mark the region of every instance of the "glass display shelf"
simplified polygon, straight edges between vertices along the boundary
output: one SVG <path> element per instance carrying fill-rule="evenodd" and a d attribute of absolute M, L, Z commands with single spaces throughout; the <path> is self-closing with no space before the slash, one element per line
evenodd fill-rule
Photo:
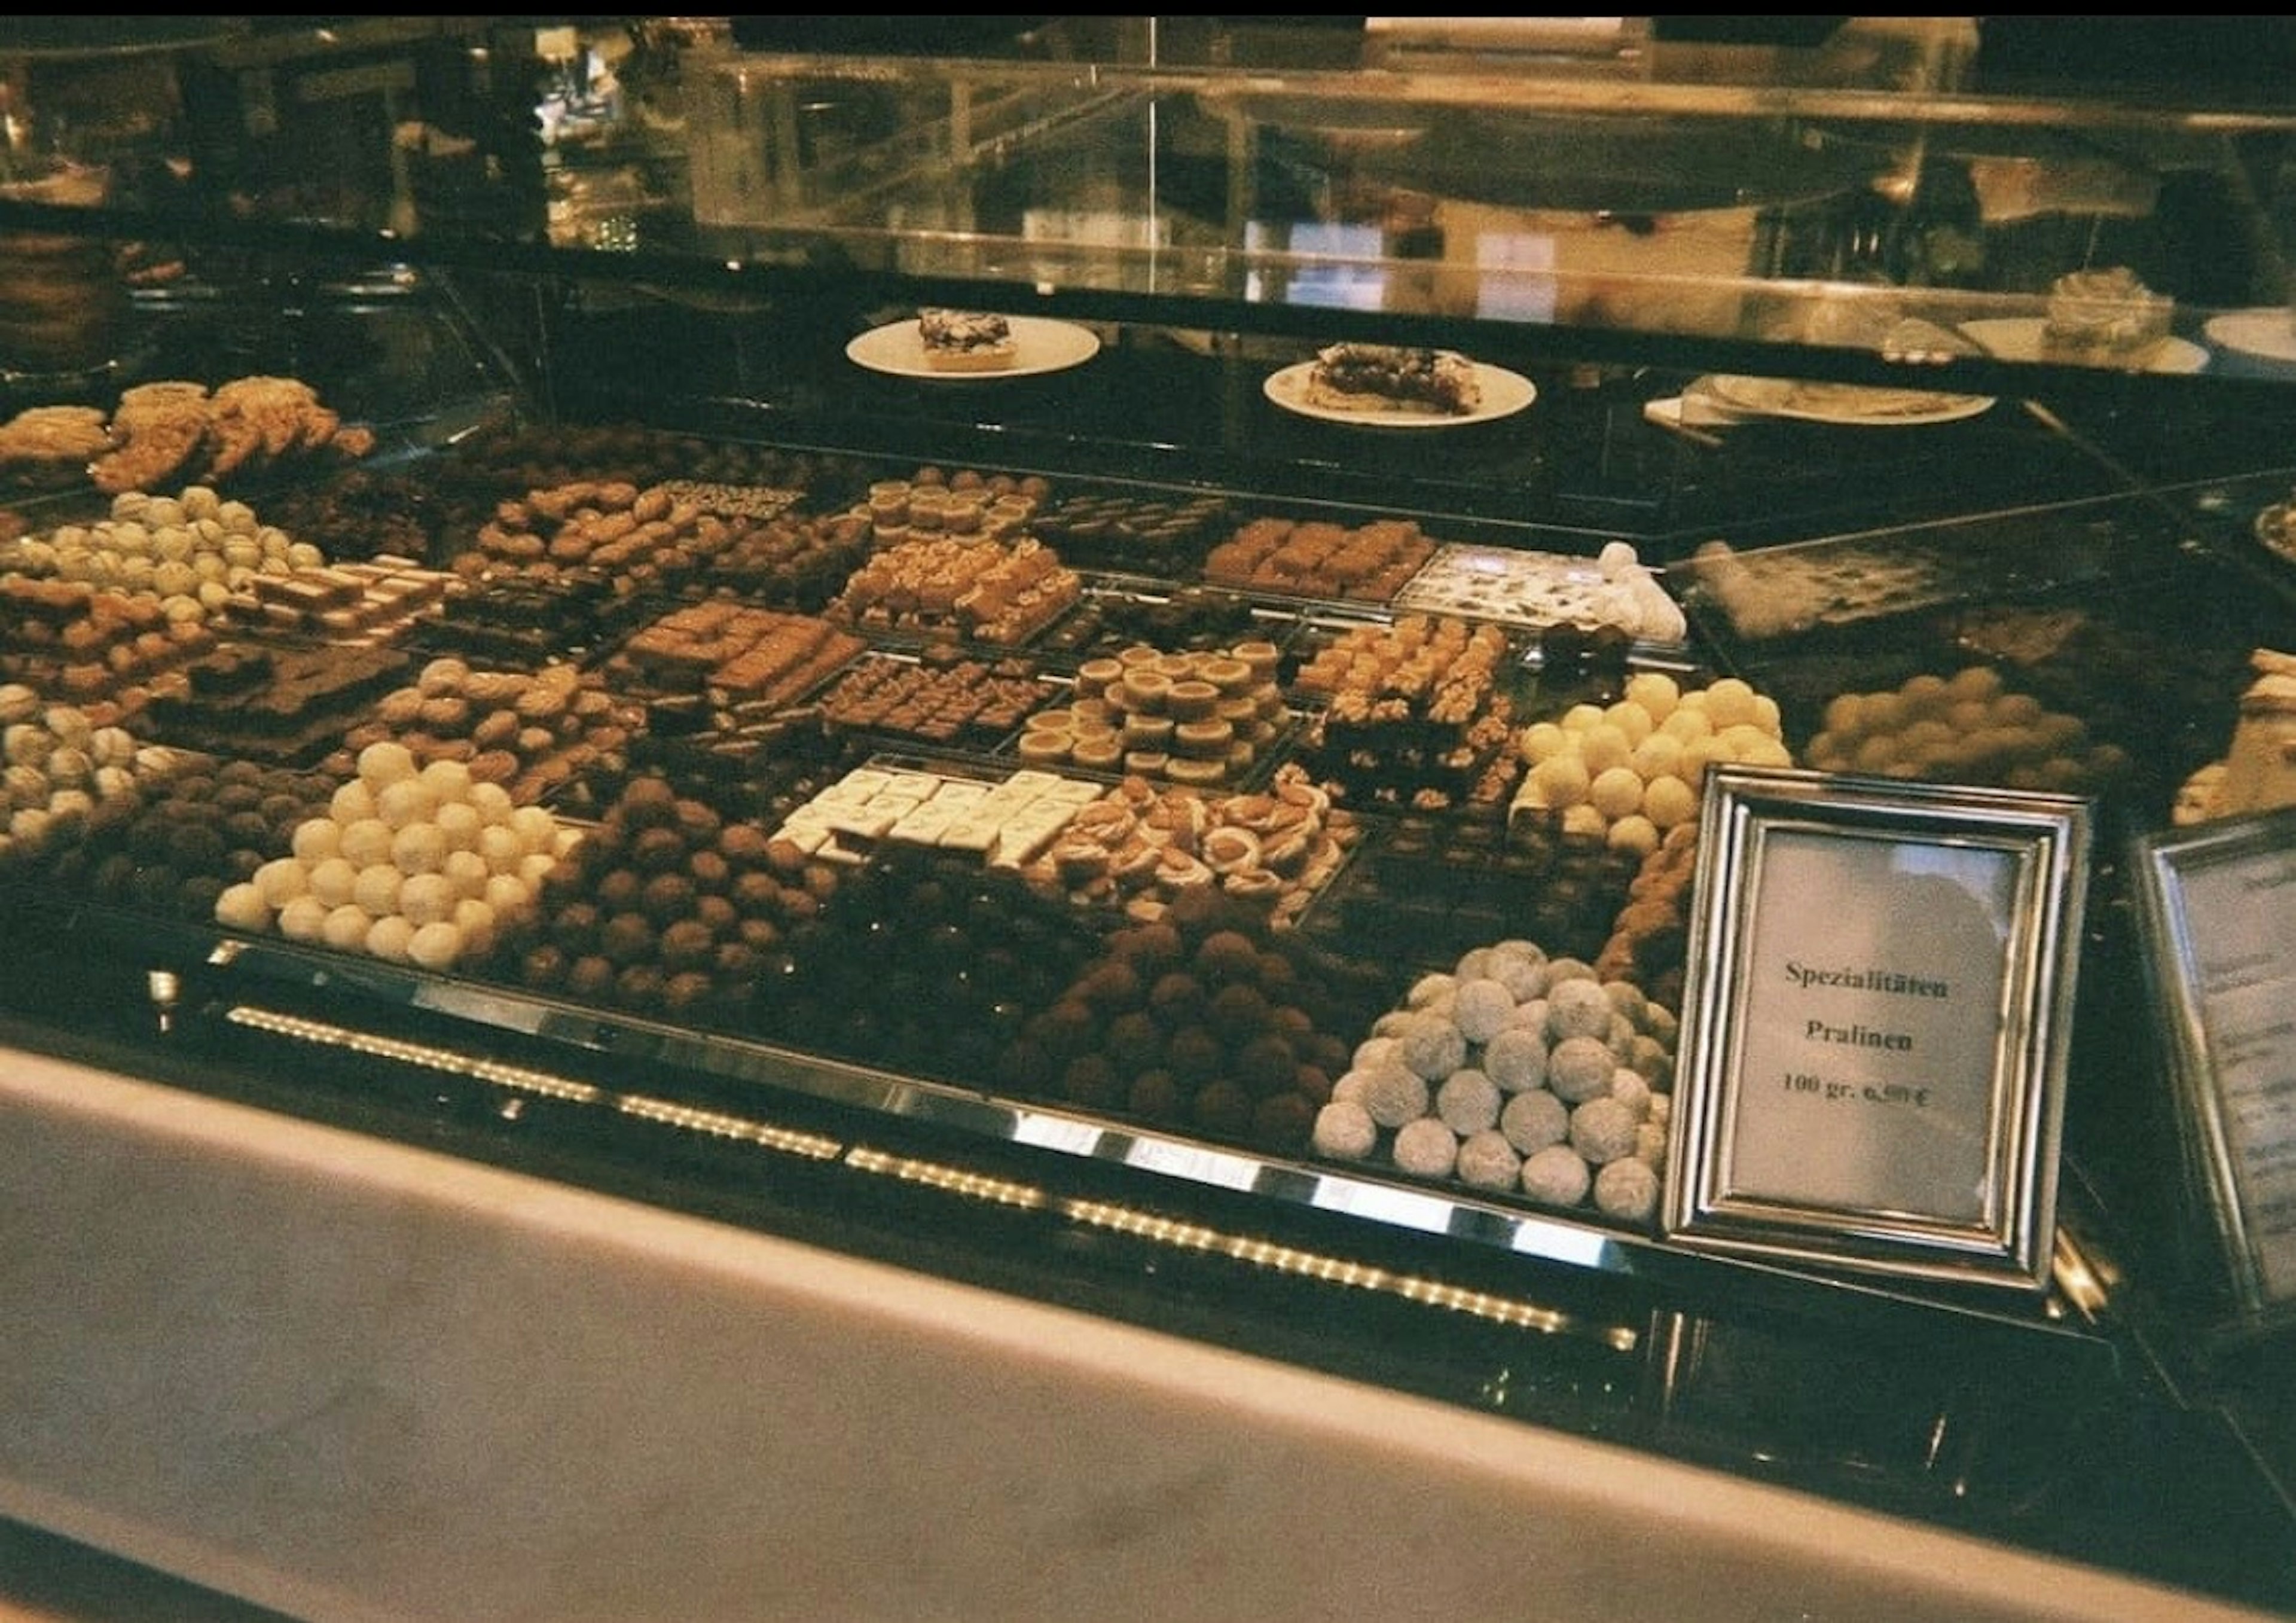
<path fill-rule="evenodd" d="M 810 53 L 742 47 L 723 20 L 428 20 L 234 29 L 149 48 L 157 105 L 131 110 L 94 69 L 0 38 L 30 94 L 80 119 L 0 201 L 0 229 L 396 250 L 431 264 L 522 268 L 718 296 L 781 297 L 828 284 L 1052 319 L 1153 320 L 1222 331 L 1480 348 L 1506 329 L 1590 361 L 1696 351 L 1715 368 L 1971 389 L 2289 376 L 2284 158 L 2296 109 L 2251 86 L 2191 85 L 2181 100 L 2108 86 L 2046 94 L 1986 79 L 1953 39 L 1831 40 L 1809 52 L 1682 50 L 1624 31 L 1594 50 L 1474 38 L 1456 51 L 1392 34 L 1212 27 L 1213 19 L 1045 19 L 1005 55 Z M 2091 345 L 2060 341 L 2050 298 L 2071 272 L 2132 275 L 2144 332 Z"/>
<path fill-rule="evenodd" d="M 1038 1163 L 1046 1188 L 1015 1195 L 1034 1204 L 1064 1184 L 1059 1163 L 1076 1160 L 1144 1176 L 1146 1184 L 1321 1214 L 1365 1226 L 1457 1242 L 1470 1254 L 1614 1277 L 1646 1287 L 1796 1304 L 1800 1312 L 1852 1313 L 1882 1303 L 2023 1333 L 2113 1346 L 2114 1310 L 2098 1254 L 2070 1227 L 2061 1235 L 2052 1283 L 2038 1294 L 1813 1273 L 1759 1260 L 1686 1254 L 1639 1225 L 1475 1195 L 1463 1186 L 1338 1163 L 1293 1160 L 1121 1118 L 1094 1115 L 764 1041 L 578 1004 L 519 988 L 283 940 L 171 922 L 32 889 L 20 889 L 12 908 L 85 953 L 145 966 L 152 1018 L 165 1029 L 216 1027 L 320 1056 L 363 1056 L 444 1074 L 513 1109 L 545 1103 L 576 1119 L 641 1119 L 706 1141 L 754 1144 L 802 1157 L 837 1160 L 854 1123 L 905 1123 L 931 1135 L 959 1166 L 972 1146 L 1009 1145 L 1053 1158 Z M 832 1106 L 842 1128 L 789 1114 L 791 1099 Z M 487 1057 L 504 1037 L 521 1043 L 519 1061 Z"/>

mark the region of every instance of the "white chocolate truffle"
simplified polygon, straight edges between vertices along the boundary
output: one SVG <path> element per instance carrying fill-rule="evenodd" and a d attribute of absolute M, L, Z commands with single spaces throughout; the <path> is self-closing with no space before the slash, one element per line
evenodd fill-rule
<path fill-rule="evenodd" d="M 482 899 L 464 896 L 456 902 L 451 922 L 463 933 L 463 952 L 466 955 L 482 955 L 492 949 L 496 937 L 498 923 L 494 909 Z"/>
<path fill-rule="evenodd" d="M 351 952 L 363 950 L 366 935 L 373 922 L 365 910 L 351 903 L 348 902 L 331 907 L 325 917 L 322 930 L 322 939 L 327 946 L 340 951 Z"/>
<path fill-rule="evenodd" d="M 1361 1103 L 1335 1097 L 1319 1110 L 1313 1127 L 1312 1142 L 1316 1153 L 1338 1159 L 1360 1160 L 1369 1156 L 1376 1143 L 1379 1127 Z"/>
<path fill-rule="evenodd" d="M 398 828 L 393 836 L 390 850 L 390 861 L 406 875 L 436 876 L 443 866 L 449 849 L 447 839 L 436 824 L 427 821 L 415 821 Z"/>
<path fill-rule="evenodd" d="M 1498 1086 L 1480 1070 L 1464 1068 L 1453 1072 L 1438 1088 L 1435 1097 L 1436 1113 L 1447 1128 L 1462 1139 L 1495 1128 L 1504 1102 Z"/>
<path fill-rule="evenodd" d="M 357 758 L 358 778 L 378 791 L 388 785 L 414 778 L 420 771 L 420 766 L 408 745 L 394 740 L 382 740 L 369 744 L 363 749 Z"/>
<path fill-rule="evenodd" d="M 1405 1124 L 1397 1133 L 1392 1152 L 1395 1164 L 1400 1170 L 1416 1176 L 1437 1178 L 1449 1176 L 1456 1166 L 1458 1137 L 1437 1118 L 1423 1116 Z"/>
<path fill-rule="evenodd" d="M 369 929 L 365 939 L 365 951 L 373 956 L 389 962 L 408 962 L 414 926 L 404 917 L 393 913 L 376 918 Z"/>
<path fill-rule="evenodd" d="M 1380 1126 L 1393 1129 L 1425 1113 L 1430 1101 L 1427 1081 L 1406 1066 L 1399 1065 L 1363 1073 L 1361 1101 L 1365 1108 Z"/>
<path fill-rule="evenodd" d="M 1569 1133 L 1570 1108 L 1553 1094 L 1541 1089 L 1520 1093 L 1509 1099 L 1501 1114 L 1500 1129 L 1513 1148 L 1525 1157 L 1563 1142 Z"/>
<path fill-rule="evenodd" d="M 430 822 L 438 808 L 439 797 L 436 790 L 419 777 L 412 776 L 383 783 L 375 792 L 376 816 L 396 831 Z"/>
<path fill-rule="evenodd" d="M 510 826 L 519 836 L 527 852 L 555 857 L 558 826 L 555 817 L 546 809 L 537 806 L 524 806 L 514 808 L 510 820 Z"/>
<path fill-rule="evenodd" d="M 1488 961 L 1489 977 L 1504 986 L 1518 1004 L 1542 997 L 1546 983 L 1545 955 L 1495 950 Z"/>
<path fill-rule="evenodd" d="M 1461 1035 L 1471 1044 L 1487 1043 L 1502 1029 L 1515 1010 L 1516 999 L 1505 985 L 1493 979 L 1480 978 L 1460 981 L 1450 1012 Z"/>
<path fill-rule="evenodd" d="M 1390 1035 L 1374 1035 L 1365 1039 L 1354 1051 L 1350 1063 L 1355 1069 L 1370 1070 L 1384 1065 L 1400 1062 L 1399 1041 Z"/>
<path fill-rule="evenodd" d="M 1563 1102 L 1575 1105 L 1608 1094 L 1617 1061 L 1608 1045 L 1599 1038 L 1581 1036 L 1565 1038 L 1552 1048 L 1547 1057 L 1546 1085 Z"/>
<path fill-rule="evenodd" d="M 332 909 L 352 902 L 359 868 L 347 858 L 338 855 L 324 858 L 310 866 L 307 878 L 308 891 Z"/>
<path fill-rule="evenodd" d="M 1410 988 L 1405 1001 L 1406 1007 L 1414 1011 L 1446 1007 L 1456 991 L 1457 983 L 1456 976 L 1441 972 L 1431 972 L 1422 976 Z"/>
<path fill-rule="evenodd" d="M 363 868 L 390 861 L 396 831 L 381 817 L 365 817 L 343 827 L 338 844 L 340 854 L 357 867 Z"/>
<path fill-rule="evenodd" d="M 251 877 L 266 905 L 276 910 L 308 892 L 308 871 L 302 863 L 291 857 L 274 859 L 262 865 Z"/>
<path fill-rule="evenodd" d="M 1502 1132 L 1493 1129 L 1475 1134 L 1461 1142 L 1456 1160 L 1456 1175 L 1463 1182 L 1479 1188 L 1511 1191 L 1518 1185 L 1521 1159 Z"/>
<path fill-rule="evenodd" d="M 1586 1162 L 1566 1144 L 1558 1143 L 1545 1147 L 1524 1158 L 1519 1177 L 1524 1193 L 1538 1203 L 1558 1207 L 1573 1207 L 1582 1202 L 1591 1186 L 1591 1173 Z"/>
<path fill-rule="evenodd" d="M 331 817 L 309 817 L 298 824 L 291 837 L 291 848 L 296 859 L 309 868 L 340 855 L 342 825 Z"/>
<path fill-rule="evenodd" d="M 290 939 L 302 942 L 322 942 L 330 909 L 315 897 L 304 892 L 292 898 L 278 912 L 276 922 L 279 930 Z"/>
<path fill-rule="evenodd" d="M 360 867 L 355 881 L 352 901 L 375 920 L 379 921 L 398 914 L 399 892 L 406 876 L 386 860 Z"/>
<path fill-rule="evenodd" d="M 1448 1015 L 1429 1012 L 1416 1014 L 1399 1034 L 1401 1056 L 1407 1069 L 1429 1083 L 1439 1082 L 1465 1062 L 1467 1041 Z"/>
<path fill-rule="evenodd" d="M 250 932 L 260 932 L 269 930 L 272 918 L 272 910 L 253 881 L 242 881 L 229 885 L 218 895 L 215 908 L 216 922 L 226 928 Z"/>
<path fill-rule="evenodd" d="M 475 850 L 488 862 L 490 870 L 497 873 L 515 873 L 528 854 L 518 834 L 505 824 L 489 824 L 480 831 Z"/>
<path fill-rule="evenodd" d="M 450 921 L 435 921 L 415 927 L 407 942 L 407 957 L 419 966 L 428 970 L 438 971 L 448 968 L 460 957 L 463 946 L 463 931 Z"/>
<path fill-rule="evenodd" d="M 1604 1038 L 1609 1032 L 1613 1009 L 1600 983 L 1591 979 L 1554 980 L 1550 965 L 1550 981 L 1546 995 L 1548 1035 L 1556 1042 L 1577 1037 Z"/>
<path fill-rule="evenodd" d="M 1571 1110 L 1570 1138 L 1570 1146 L 1591 1165 L 1600 1166 L 1622 1158 L 1631 1157 L 1636 1147 L 1638 1121 L 1628 1106 L 1616 1099 L 1604 1094 L 1587 1101 Z"/>
<path fill-rule="evenodd" d="M 335 822 L 346 827 L 355 823 L 375 817 L 376 812 L 373 791 L 364 781 L 355 779 L 340 785 L 330 799 L 329 814 Z"/>
<path fill-rule="evenodd" d="M 419 928 L 433 923 L 451 920 L 459 895 L 451 881 L 440 873 L 420 873 L 406 878 L 398 889 L 397 910 Z"/>
<path fill-rule="evenodd" d="M 491 824 L 506 823 L 517 808 L 507 790 L 498 783 L 482 780 L 472 783 L 468 797 L 469 802 Z"/>
<path fill-rule="evenodd" d="M 1611 1160 L 1603 1165 L 1593 1180 L 1594 1204 L 1605 1215 L 1623 1221 L 1640 1223 L 1648 1222 L 1656 1213 L 1660 1193 L 1660 1181 L 1654 1170 L 1642 1160 L 1629 1157 Z"/>
<path fill-rule="evenodd" d="M 524 911 L 531 903 L 532 896 L 528 887 L 513 874 L 491 873 L 480 896 L 498 919 L 512 917 Z"/>
<path fill-rule="evenodd" d="M 426 762 L 421 768 L 420 778 L 438 797 L 440 807 L 449 804 L 467 804 L 474 781 L 466 762 L 442 758 Z"/>
<path fill-rule="evenodd" d="M 1503 1093 L 1514 1094 L 1545 1086 L 1548 1059 L 1546 1043 L 1540 1031 L 1525 1026 L 1510 1026 L 1498 1031 L 1485 1046 L 1481 1069 Z"/>
<path fill-rule="evenodd" d="M 1638 1123 L 1646 1118 L 1652 1094 L 1647 1082 L 1639 1072 L 1629 1067 L 1620 1066 L 1613 1070 L 1610 1088 L 1610 1096 L 1620 1101 L 1632 1111 L 1635 1120 Z"/>
<path fill-rule="evenodd" d="M 465 800 L 442 799 L 430 820 L 445 838 L 451 850 L 475 852 L 486 825 L 483 815 Z"/>
<path fill-rule="evenodd" d="M 453 885 L 458 896 L 469 898 L 480 898 L 485 895 L 488 882 L 494 876 L 485 859 L 472 849 L 452 849 L 447 852 L 439 871 Z"/>
<path fill-rule="evenodd" d="M 557 865 L 558 857 L 551 851 L 537 851 L 529 854 L 521 860 L 516 875 L 529 890 L 538 890 Z"/>

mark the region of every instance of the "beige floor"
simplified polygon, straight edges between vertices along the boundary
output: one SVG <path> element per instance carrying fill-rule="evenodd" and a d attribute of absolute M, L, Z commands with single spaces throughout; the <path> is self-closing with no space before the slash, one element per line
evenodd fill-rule
<path fill-rule="evenodd" d="M 280 1614 L 216 1594 L 19 1523 L 0 1521 L 0 1623 L 282 1623 Z"/>

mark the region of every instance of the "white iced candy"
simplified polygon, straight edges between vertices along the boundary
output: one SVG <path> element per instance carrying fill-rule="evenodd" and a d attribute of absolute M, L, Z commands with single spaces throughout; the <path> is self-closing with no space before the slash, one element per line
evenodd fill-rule
<path fill-rule="evenodd" d="M 1605 1215 L 1621 1220 L 1641 1223 L 1649 1221 L 1656 1213 L 1660 1186 L 1657 1173 L 1643 1160 L 1629 1157 L 1609 1161 L 1602 1166 L 1592 1182 L 1595 1207 Z"/>
<path fill-rule="evenodd" d="M 1365 1109 L 1380 1126 L 1394 1129 L 1426 1113 L 1430 1094 L 1426 1080 L 1409 1068 L 1399 1065 L 1365 1072 L 1361 1097 Z"/>
<path fill-rule="evenodd" d="M 1608 1094 L 1617 1061 L 1607 1043 L 1595 1037 L 1573 1036 L 1556 1043 L 1547 1054 L 1546 1086 L 1566 1103 L 1575 1105 Z"/>
<path fill-rule="evenodd" d="M 1572 1109 L 1569 1140 L 1572 1148 L 1589 1163 L 1597 1166 L 1633 1155 L 1637 1141 L 1638 1120 L 1628 1107 L 1615 1098 L 1606 1095 L 1590 1099 Z"/>
<path fill-rule="evenodd" d="M 1435 1107 L 1438 1117 L 1456 1135 L 1463 1139 L 1496 1127 L 1504 1101 L 1498 1087 L 1481 1070 L 1463 1067 L 1445 1079 L 1436 1092 Z"/>
<path fill-rule="evenodd" d="M 1519 1177 L 1524 1193 L 1539 1203 L 1560 1207 L 1578 1206 L 1585 1198 L 1592 1183 L 1591 1172 L 1585 1161 L 1569 1145 L 1558 1143 L 1539 1150 L 1524 1159 Z"/>
<path fill-rule="evenodd" d="M 1526 1027 L 1512 1026 L 1502 1029 L 1487 1043 L 1482 1057 L 1482 1070 L 1503 1093 L 1513 1094 L 1545 1086 L 1547 1063 L 1547 1046 L 1539 1032 Z"/>
<path fill-rule="evenodd" d="M 1517 999 L 1502 982 L 1487 977 L 1459 981 L 1450 1012 L 1461 1035 L 1470 1043 L 1487 1043 L 1502 1029 L 1515 1010 Z"/>
<path fill-rule="evenodd" d="M 1570 1122 L 1570 1108 L 1551 1093 L 1539 1089 L 1517 1094 L 1506 1102 L 1500 1118 L 1500 1130 L 1516 1152 L 1527 1157 L 1566 1139 Z"/>
<path fill-rule="evenodd" d="M 1423 1177 L 1447 1177 L 1456 1168 L 1459 1142 L 1457 1137 L 1438 1117 L 1423 1116 L 1407 1122 L 1397 1132 L 1392 1153 L 1396 1166 L 1406 1173 Z"/>
<path fill-rule="evenodd" d="M 1339 1159 L 1360 1160 L 1370 1155 L 1377 1142 L 1379 1127 L 1361 1104 L 1335 1097 L 1318 1111 L 1312 1132 L 1313 1147 L 1318 1154 Z"/>
<path fill-rule="evenodd" d="M 1424 1012 L 1414 1014 L 1399 1035 L 1401 1057 L 1407 1069 L 1429 1083 L 1439 1082 L 1465 1062 L 1467 1040 L 1447 1014 Z"/>
<path fill-rule="evenodd" d="M 1504 1134 L 1493 1128 L 1472 1135 L 1461 1142 L 1456 1160 L 1456 1174 L 1463 1182 L 1479 1188 L 1510 1191 L 1518 1185 L 1521 1159 Z"/>

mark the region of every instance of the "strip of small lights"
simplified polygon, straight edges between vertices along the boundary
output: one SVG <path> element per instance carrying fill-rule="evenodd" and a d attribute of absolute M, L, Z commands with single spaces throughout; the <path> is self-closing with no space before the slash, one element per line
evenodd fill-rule
<path fill-rule="evenodd" d="M 857 1170 L 882 1176 L 971 1199 L 1021 1209 L 1042 1210 L 1053 1204 L 1047 1192 L 1033 1184 L 988 1176 L 957 1168 L 857 1145 L 847 1157 L 847 1164 Z"/>
<path fill-rule="evenodd" d="M 1062 1214 L 1080 1224 L 1130 1235 L 1168 1247 L 1222 1256 L 1256 1266 L 1340 1286 L 1392 1295 L 1411 1302 L 1517 1327 L 1559 1334 L 1578 1328 L 1569 1316 L 1519 1299 L 1391 1271 L 1379 1266 L 1168 1218 L 1114 1203 L 1079 1200 L 1062 1202 Z M 1604 1339 L 1622 1352 L 1633 1350 L 1639 1338 L 1632 1329 L 1613 1326 L 1603 1332 Z"/>
<path fill-rule="evenodd" d="M 469 1078 L 538 1096 L 593 1105 L 606 1098 L 605 1090 L 550 1072 L 496 1062 L 474 1059 L 448 1049 L 402 1040 L 270 1010 L 236 1004 L 224 1017 L 230 1023 L 317 1046 L 331 1047 Z"/>
<path fill-rule="evenodd" d="M 818 1134 L 777 1127 L 747 1118 L 692 1107 L 644 1095 L 619 1095 L 613 1100 L 613 1108 L 623 1115 L 727 1141 L 750 1143 L 819 1161 L 833 1161 L 845 1149 L 840 1141 Z"/>
<path fill-rule="evenodd" d="M 1578 1328 L 1569 1316 L 1522 1300 L 1141 1211 L 1120 1204 L 1086 1200 L 1058 1200 L 1037 1185 L 857 1144 L 849 1152 L 835 1139 L 643 1095 L 614 1095 L 597 1086 L 537 1070 L 472 1058 L 447 1050 L 268 1010 L 238 1004 L 225 1018 L 234 1024 L 300 1042 L 392 1061 L 579 1104 L 608 1104 L 623 1115 L 731 1142 L 746 1143 L 825 1162 L 838 1159 L 857 1171 L 1019 1210 L 1054 1210 L 1069 1220 L 1175 1249 L 1220 1256 L 1259 1268 L 1395 1298 L 1506 1325 L 1558 1334 Z M 1620 1352 L 1632 1351 L 1639 1339 L 1632 1329 L 1613 1325 L 1602 1335 Z"/>

